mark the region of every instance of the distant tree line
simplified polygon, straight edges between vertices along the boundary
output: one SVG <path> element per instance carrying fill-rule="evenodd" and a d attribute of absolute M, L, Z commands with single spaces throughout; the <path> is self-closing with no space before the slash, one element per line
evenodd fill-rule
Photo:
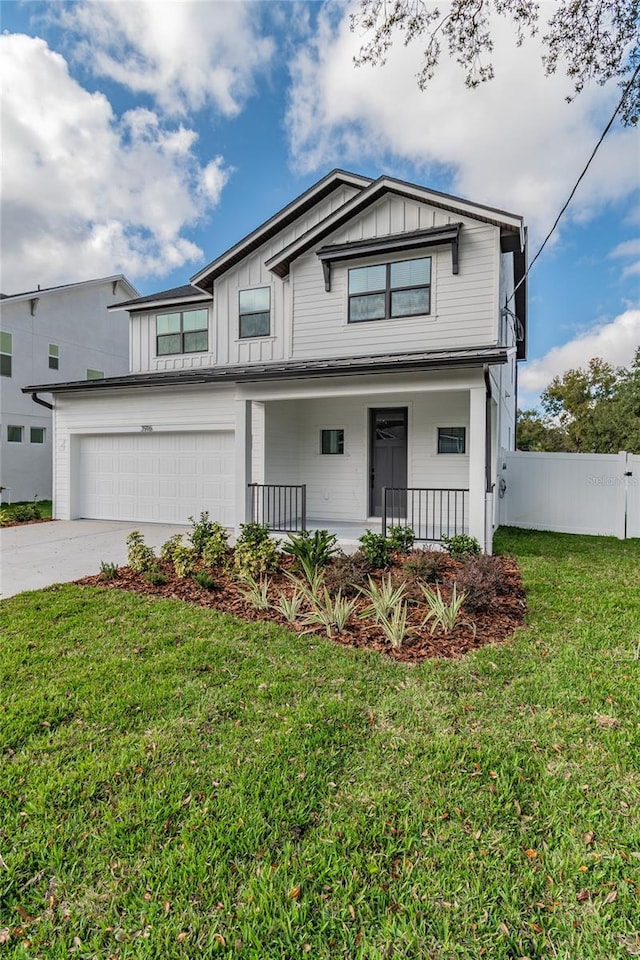
<path fill-rule="evenodd" d="M 541 396 L 541 410 L 517 410 L 517 449 L 527 451 L 554 451 L 596 453 L 616 453 L 621 450 L 640 455 L 640 348 L 638 348 L 630 368 L 616 367 L 598 358 L 593 358 L 586 368 L 571 369 L 561 377 L 555 377 Z"/>

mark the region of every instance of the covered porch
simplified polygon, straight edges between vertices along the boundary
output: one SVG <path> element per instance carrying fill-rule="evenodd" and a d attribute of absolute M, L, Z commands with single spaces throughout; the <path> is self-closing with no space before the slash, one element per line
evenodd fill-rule
<path fill-rule="evenodd" d="M 491 494 L 487 489 L 491 472 L 487 387 L 480 369 L 317 379 L 303 381 L 239 385 L 236 401 L 237 500 L 238 524 L 252 520 L 266 523 L 276 532 L 323 528 L 335 533 L 342 544 L 355 546 L 366 529 L 385 533 L 391 525 L 410 525 L 421 543 L 439 543 L 443 537 L 466 533 L 476 537 L 485 548 L 490 540 Z"/>

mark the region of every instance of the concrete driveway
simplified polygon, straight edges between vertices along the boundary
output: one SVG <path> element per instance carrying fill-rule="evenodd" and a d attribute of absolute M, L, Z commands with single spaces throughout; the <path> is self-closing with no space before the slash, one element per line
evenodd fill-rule
<path fill-rule="evenodd" d="M 99 572 L 101 561 L 122 565 L 126 563 L 126 537 L 133 530 L 139 530 L 149 545 L 158 548 L 174 533 L 187 533 L 191 528 L 187 526 L 147 523 L 131 523 L 111 521 L 73 520 L 31 524 L 0 529 L 0 595 L 5 598 L 27 590 L 39 589 L 59 582 L 68 582 Z"/>

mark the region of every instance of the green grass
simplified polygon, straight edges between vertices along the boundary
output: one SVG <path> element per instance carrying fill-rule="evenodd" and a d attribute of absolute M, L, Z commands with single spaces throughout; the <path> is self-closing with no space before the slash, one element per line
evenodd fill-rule
<path fill-rule="evenodd" d="M 0 709 L 0 926 L 11 932 L 3 956 L 33 960 L 226 957 L 271 960 L 278 958 L 450 958 L 608 960 L 636 955 L 638 944 L 640 662 L 633 657 L 640 638 L 640 543 L 505 530 L 496 538 L 499 550 L 519 555 L 529 595 L 528 625 L 507 644 L 485 648 L 459 662 L 431 661 L 416 668 L 267 625 L 243 623 L 205 609 L 108 590 L 63 586 L 4 601 Z"/>
<path fill-rule="evenodd" d="M 11 520 L 18 511 L 22 508 L 33 505 L 33 501 L 20 501 L 10 504 L 3 503 L 0 508 L 3 514 L 7 519 Z M 51 519 L 52 515 L 52 500 L 37 500 L 37 506 L 40 518 L 45 519 Z"/>

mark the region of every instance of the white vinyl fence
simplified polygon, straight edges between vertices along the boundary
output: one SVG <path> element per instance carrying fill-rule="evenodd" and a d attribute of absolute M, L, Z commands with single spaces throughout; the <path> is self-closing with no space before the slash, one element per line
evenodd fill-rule
<path fill-rule="evenodd" d="M 625 538 L 640 537 L 640 457 L 622 452 L 616 455 L 553 453 L 503 452 L 500 461 L 497 520 L 501 524 L 527 528 L 580 534 L 609 535 Z"/>

